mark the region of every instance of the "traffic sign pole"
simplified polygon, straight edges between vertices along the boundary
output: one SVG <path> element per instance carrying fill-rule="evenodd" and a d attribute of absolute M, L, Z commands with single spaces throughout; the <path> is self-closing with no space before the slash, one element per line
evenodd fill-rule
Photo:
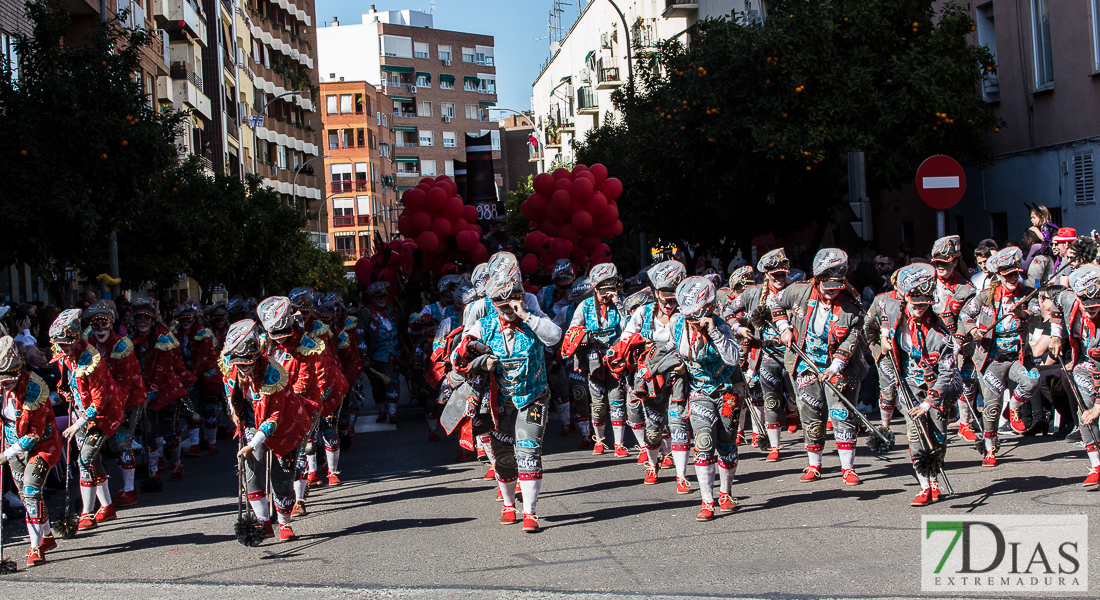
<path fill-rule="evenodd" d="M 942 209 L 938 209 L 936 212 L 936 219 L 937 239 L 946 236 L 946 211 Z"/>

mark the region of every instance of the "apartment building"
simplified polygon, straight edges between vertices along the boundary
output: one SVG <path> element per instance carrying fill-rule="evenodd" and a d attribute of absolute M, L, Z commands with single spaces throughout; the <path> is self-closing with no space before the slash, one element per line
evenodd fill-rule
<path fill-rule="evenodd" d="M 336 19 L 318 30 L 321 80 L 325 82 L 363 81 L 380 88 L 393 102 L 392 116 L 395 141 L 396 183 L 398 192 L 415 186 L 422 176 L 454 175 L 454 161 L 466 161 L 465 134 L 480 135 L 490 133 L 494 160 L 500 159 L 500 137 L 497 123 L 489 119 L 489 108 L 496 105 L 496 73 L 494 63 L 494 41 L 492 36 L 435 29 L 432 15 L 410 10 L 377 12 L 372 5 L 370 12 L 363 15 L 362 24 L 340 25 Z M 503 188 L 503 179 L 497 175 L 497 190 L 500 197 Z"/>
<path fill-rule="evenodd" d="M 397 196 L 394 162 L 393 102 L 375 86 L 363 81 L 321 82 L 320 90 L 325 140 L 324 153 L 325 157 L 324 170 L 327 177 L 326 213 L 328 217 L 322 221 L 327 225 L 326 246 L 344 255 L 346 266 L 351 270 L 358 258 L 372 254 L 376 238 L 388 242 L 396 232 Z"/>
<path fill-rule="evenodd" d="M 498 121 L 498 126 L 501 132 L 502 144 L 502 156 L 499 169 L 495 169 L 502 175 L 505 192 L 514 191 L 522 180 L 538 173 L 536 161 L 532 160 L 536 155 L 538 144 L 535 137 L 530 112 L 519 115 L 511 115 Z"/>

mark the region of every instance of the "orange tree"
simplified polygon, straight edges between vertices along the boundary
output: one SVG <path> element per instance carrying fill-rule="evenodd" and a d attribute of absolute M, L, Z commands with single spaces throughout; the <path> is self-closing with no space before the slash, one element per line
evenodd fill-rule
<path fill-rule="evenodd" d="M 685 250 L 711 252 L 726 262 L 740 248 L 746 256 L 753 236 L 768 233 L 782 235 L 818 223 L 813 249 L 820 245 L 826 224 L 842 209 L 842 158 L 849 150 L 862 149 L 866 154 L 869 190 L 896 188 L 911 181 L 921 160 L 937 152 L 984 163 L 989 157 L 983 134 L 1002 125 L 976 91 L 982 73 L 996 70 L 988 50 L 967 42 L 975 26 L 963 8 L 951 3 L 936 14 L 928 0 L 775 0 L 763 24 L 746 24 L 737 14 L 733 20 L 703 20 L 692 27 L 690 48 L 676 41 L 663 42 L 658 51 L 637 61 L 636 87 L 617 90 L 613 98 L 623 117 L 594 130 L 577 151 L 578 163 L 603 163 L 627 184 L 619 205 L 627 229 L 648 232 L 650 241 L 674 244 Z"/>

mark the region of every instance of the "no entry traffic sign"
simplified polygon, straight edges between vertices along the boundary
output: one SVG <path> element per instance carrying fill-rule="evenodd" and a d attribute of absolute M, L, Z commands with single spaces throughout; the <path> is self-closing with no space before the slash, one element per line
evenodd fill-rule
<path fill-rule="evenodd" d="M 945 155 L 933 155 L 921 163 L 916 175 L 916 185 L 918 193 L 922 200 L 931 207 L 942 210 L 950 208 L 960 201 L 964 193 L 966 185 L 964 170 L 955 159 Z"/>

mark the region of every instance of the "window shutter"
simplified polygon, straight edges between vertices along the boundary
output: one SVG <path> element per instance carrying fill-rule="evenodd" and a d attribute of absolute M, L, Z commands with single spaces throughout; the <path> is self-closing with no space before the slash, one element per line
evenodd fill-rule
<path fill-rule="evenodd" d="M 1074 155 L 1074 182 L 1075 200 L 1077 204 L 1091 204 L 1095 203 L 1095 174 L 1093 152 L 1087 152 Z"/>

